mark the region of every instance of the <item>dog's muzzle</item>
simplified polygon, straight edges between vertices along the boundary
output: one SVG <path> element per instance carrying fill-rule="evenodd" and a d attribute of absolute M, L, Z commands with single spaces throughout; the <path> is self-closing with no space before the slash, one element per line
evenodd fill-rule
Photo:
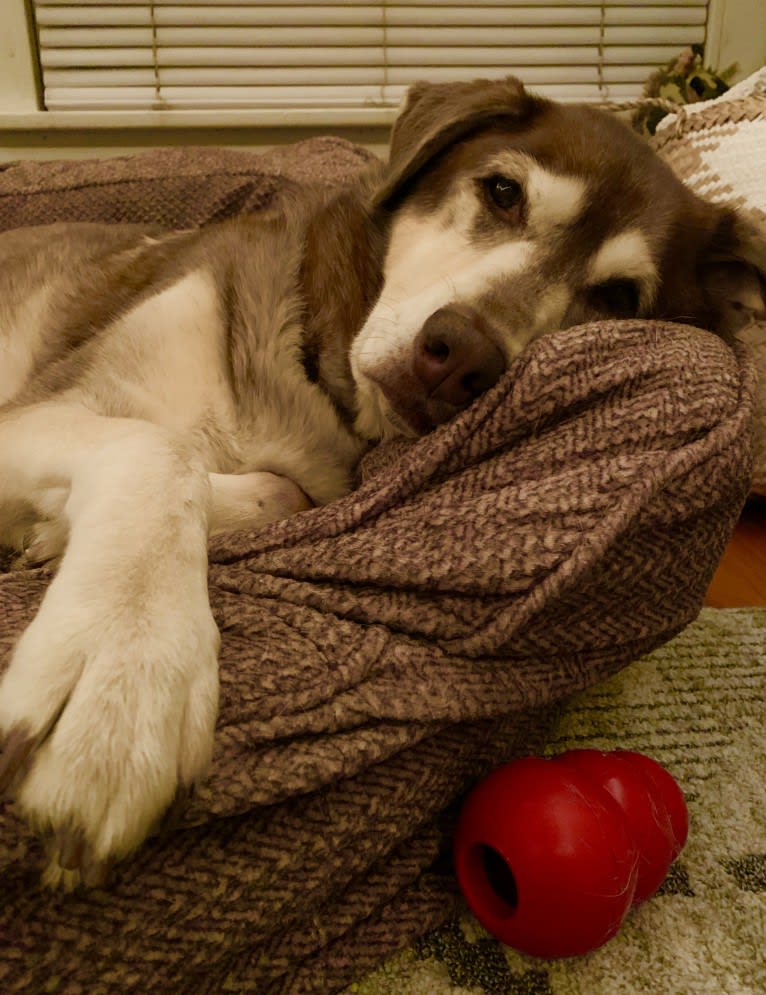
<path fill-rule="evenodd" d="M 414 345 L 413 369 L 425 392 L 425 406 L 432 426 L 446 421 L 494 385 L 506 369 L 503 355 L 486 333 L 480 316 L 470 308 L 454 305 L 439 309 L 427 319 L 417 336 Z"/>

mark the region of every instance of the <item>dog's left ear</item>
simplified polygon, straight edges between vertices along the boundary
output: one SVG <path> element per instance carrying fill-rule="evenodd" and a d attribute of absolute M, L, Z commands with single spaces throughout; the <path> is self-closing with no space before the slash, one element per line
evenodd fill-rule
<path fill-rule="evenodd" d="M 716 227 L 707 257 L 703 263 L 701 274 L 712 312 L 714 328 L 721 334 L 734 334 L 752 321 L 766 319 L 766 225 L 753 216 L 744 214 L 729 208 L 725 208 Z"/>
<path fill-rule="evenodd" d="M 373 207 L 387 206 L 406 183 L 440 152 L 459 139 L 492 120 L 515 119 L 519 121 L 530 116 L 544 101 L 528 94 L 519 80 L 512 76 L 499 80 L 477 80 L 465 83 L 432 84 L 421 82 L 410 87 L 392 132 L 389 161 L 380 184 L 373 194 Z"/>

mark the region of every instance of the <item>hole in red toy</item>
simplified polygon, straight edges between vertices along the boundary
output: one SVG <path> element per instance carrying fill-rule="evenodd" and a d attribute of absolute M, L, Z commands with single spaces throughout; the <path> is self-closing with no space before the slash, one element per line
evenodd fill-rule
<path fill-rule="evenodd" d="M 515 877 L 512 871 L 500 853 L 492 847 L 484 844 L 478 844 L 476 848 L 480 859 L 488 889 L 491 893 L 492 909 L 493 914 L 502 918 L 507 918 L 513 915 L 518 907 L 518 891 Z"/>

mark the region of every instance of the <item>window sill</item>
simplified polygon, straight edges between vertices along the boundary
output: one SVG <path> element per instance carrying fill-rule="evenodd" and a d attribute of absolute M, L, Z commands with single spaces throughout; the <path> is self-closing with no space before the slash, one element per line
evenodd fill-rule
<path fill-rule="evenodd" d="M 183 129 L 210 128 L 317 128 L 325 131 L 340 127 L 389 127 L 396 116 L 396 109 L 388 107 L 371 107 L 367 108 L 289 108 L 209 110 L 90 110 L 17 112 L 0 110 L 0 131 L 61 131 L 89 129 L 103 130 L 160 128 Z"/>

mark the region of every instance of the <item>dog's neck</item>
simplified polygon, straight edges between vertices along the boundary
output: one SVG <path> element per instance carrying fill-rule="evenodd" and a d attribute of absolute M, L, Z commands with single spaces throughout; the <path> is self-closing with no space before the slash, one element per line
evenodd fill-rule
<path fill-rule="evenodd" d="M 305 306 L 304 365 L 309 377 L 317 382 L 330 394 L 346 421 L 353 422 L 356 412 L 354 385 L 349 363 L 349 352 L 352 340 L 361 327 L 380 293 L 386 242 L 386 220 L 370 212 L 368 205 L 368 188 L 374 178 L 371 173 L 356 186 L 333 196 L 311 217 L 306 235 L 306 244 L 301 273 L 301 290 Z"/>

